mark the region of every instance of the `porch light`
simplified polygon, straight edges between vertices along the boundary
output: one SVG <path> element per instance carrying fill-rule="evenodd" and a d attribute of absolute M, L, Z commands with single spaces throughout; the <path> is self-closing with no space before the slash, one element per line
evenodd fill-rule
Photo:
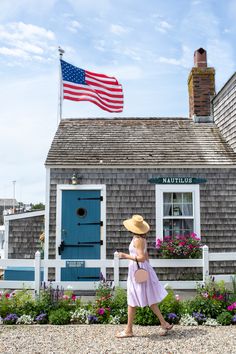
<path fill-rule="evenodd" d="M 77 185 L 79 183 L 78 176 L 75 174 L 74 173 L 71 179 L 72 186 L 73 185 Z"/>

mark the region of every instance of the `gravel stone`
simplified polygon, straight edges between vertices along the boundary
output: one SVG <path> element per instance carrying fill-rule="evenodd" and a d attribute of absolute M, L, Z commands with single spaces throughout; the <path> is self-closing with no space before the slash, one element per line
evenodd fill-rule
<path fill-rule="evenodd" d="M 131 338 L 125 338 L 119 339 L 115 337 L 116 332 L 123 330 L 125 325 L 68 325 L 64 326 L 40 325 L 0 325 L 0 353 L 9 354 L 81 354 L 168 354 L 175 354 L 179 353 L 184 354 L 236 354 L 236 326 L 218 327 L 185 327 L 177 325 L 169 332 L 167 336 L 162 337 L 158 335 L 159 330 L 159 326 L 134 326 L 134 330 L 135 336 Z"/>

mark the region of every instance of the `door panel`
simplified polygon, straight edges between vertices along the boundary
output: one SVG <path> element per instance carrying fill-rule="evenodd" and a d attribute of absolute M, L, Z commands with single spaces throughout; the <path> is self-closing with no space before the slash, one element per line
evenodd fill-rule
<path fill-rule="evenodd" d="M 101 245 L 100 240 L 101 218 L 101 210 L 100 206 L 101 202 L 101 194 L 99 190 L 64 190 L 62 193 L 62 212 L 61 235 L 62 242 L 59 250 L 61 254 L 61 259 L 100 259 L 100 253 Z M 99 280 L 100 272 L 100 268 L 84 268 L 69 267 L 61 269 L 61 280 L 66 281 L 92 281 Z"/>

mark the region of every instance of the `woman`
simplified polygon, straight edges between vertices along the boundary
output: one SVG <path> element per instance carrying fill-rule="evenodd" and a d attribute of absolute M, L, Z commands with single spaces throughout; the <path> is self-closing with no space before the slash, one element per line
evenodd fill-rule
<path fill-rule="evenodd" d="M 128 273 L 127 286 L 128 312 L 128 322 L 125 330 L 115 335 L 119 338 L 131 337 L 133 336 L 133 332 L 132 328 L 135 315 L 136 307 L 142 307 L 149 306 L 158 318 L 161 325 L 161 330 L 160 335 L 166 335 L 168 330 L 169 330 L 174 326 L 166 322 L 159 309 L 157 303 L 162 301 L 167 294 L 167 292 L 159 281 L 154 270 L 149 263 L 147 248 L 146 234 L 150 229 L 148 223 L 144 221 L 143 217 L 139 215 L 133 215 L 133 217 L 124 221 L 123 224 L 128 231 L 132 232 L 133 238 L 129 246 L 129 254 L 119 252 L 119 258 L 124 259 L 129 259 L 130 261 Z M 136 259 L 139 263 L 140 267 L 148 271 L 149 275 L 148 280 L 143 283 L 137 283 L 134 276 L 137 266 Z"/>

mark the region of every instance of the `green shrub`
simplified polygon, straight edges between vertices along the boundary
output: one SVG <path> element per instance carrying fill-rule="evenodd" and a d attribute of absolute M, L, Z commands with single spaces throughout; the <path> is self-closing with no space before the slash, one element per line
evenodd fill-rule
<path fill-rule="evenodd" d="M 9 313 L 13 313 L 15 312 L 13 308 L 11 298 L 9 298 L 9 293 L 7 292 L 3 292 L 0 297 L 0 316 L 1 318 L 5 318 Z"/>
<path fill-rule="evenodd" d="M 50 312 L 49 317 L 49 323 L 55 325 L 64 325 L 70 323 L 71 316 L 69 312 L 62 308 L 58 308 L 60 309 L 53 310 Z"/>
<path fill-rule="evenodd" d="M 33 294 L 31 290 L 23 289 L 22 290 L 18 290 L 14 292 L 10 299 L 12 308 L 14 311 L 19 317 L 23 315 L 28 315 L 34 318 L 37 313 L 36 304 Z"/>
<path fill-rule="evenodd" d="M 168 289 L 168 294 L 162 301 L 159 305 L 160 310 L 162 313 L 165 319 L 168 320 L 168 315 L 171 313 L 173 313 L 177 315 L 178 317 L 180 314 L 182 309 L 182 305 L 180 301 L 175 298 L 174 292 L 172 289 Z"/>
<path fill-rule="evenodd" d="M 126 323 L 127 321 L 128 314 L 127 313 L 127 291 L 119 287 L 118 287 L 116 288 L 115 289 L 114 294 L 111 305 L 111 317 L 116 319 L 111 323 L 118 321 L 122 324 Z"/>
<path fill-rule="evenodd" d="M 145 326 L 150 325 L 158 325 L 159 323 L 159 321 L 157 317 L 150 308 L 151 307 L 145 307 L 141 308 L 137 308 L 136 313 L 135 319 L 134 323 L 136 324 Z"/>
<path fill-rule="evenodd" d="M 115 308 L 120 308 L 118 309 L 126 308 L 127 306 L 127 291 L 122 288 L 118 287 L 116 287 L 114 293 L 112 302 L 112 306 Z"/>
<path fill-rule="evenodd" d="M 188 304 L 188 311 L 187 311 L 191 316 L 193 312 L 199 312 L 203 314 L 207 317 L 213 318 L 217 318 L 217 316 L 221 314 L 224 309 L 225 311 L 225 306 L 226 306 L 224 302 L 219 300 L 201 296 L 202 295 L 197 295 L 194 299 L 190 300 Z"/>
<path fill-rule="evenodd" d="M 228 313 L 230 312 L 224 311 L 226 312 L 223 312 L 219 315 L 217 317 L 217 321 L 222 325 L 230 325 L 232 322 L 232 316 L 233 318 L 232 314 Z"/>

